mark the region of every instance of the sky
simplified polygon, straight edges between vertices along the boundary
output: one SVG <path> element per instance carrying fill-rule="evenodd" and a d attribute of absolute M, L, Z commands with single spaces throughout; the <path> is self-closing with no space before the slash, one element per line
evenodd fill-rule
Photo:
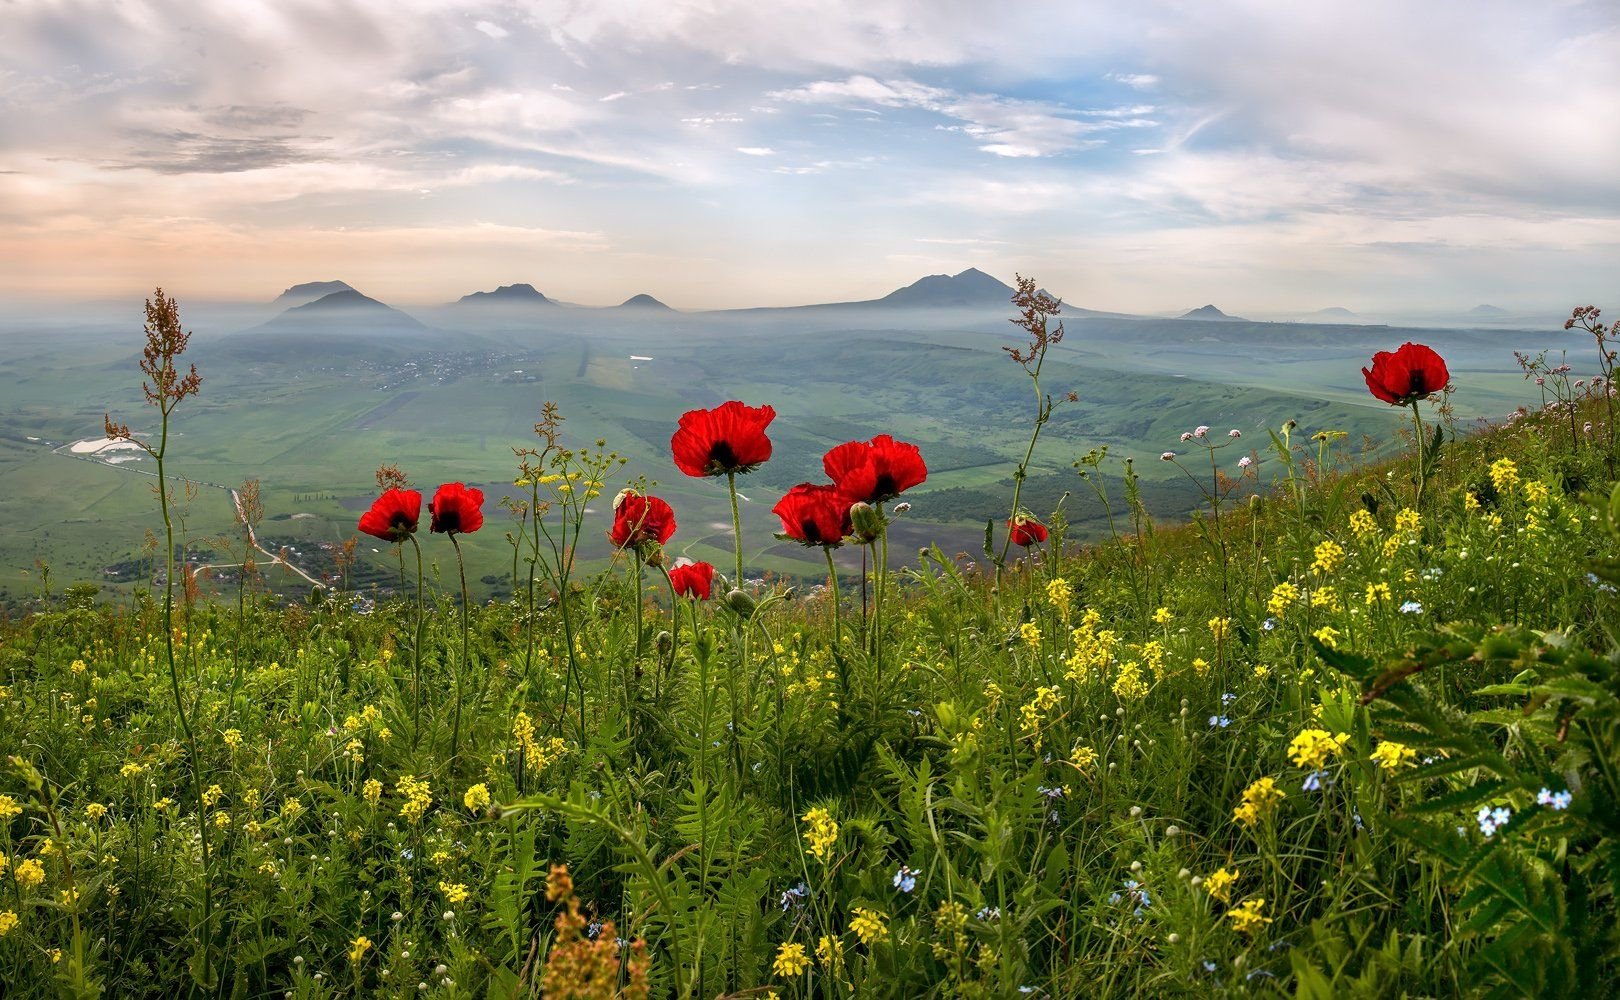
<path fill-rule="evenodd" d="M 643 291 L 681 309 L 793 304 L 875 297 L 924 275 L 979 267 L 1009 282 L 1020 272 L 1085 308 L 1155 313 L 1214 302 L 1233 314 L 1283 314 L 1340 306 L 1367 313 L 1494 305 L 1520 311 L 1613 300 L 1620 260 L 1620 10 L 1615 0 L 1142 0 L 984 3 L 980 0 L 555 0 L 539 3 L 390 0 L 0 0 L 0 300 L 139 298 L 157 284 L 187 299 L 266 301 L 294 282 L 340 279 L 395 305 L 432 304 L 519 281 L 570 303 L 611 304 Z"/>

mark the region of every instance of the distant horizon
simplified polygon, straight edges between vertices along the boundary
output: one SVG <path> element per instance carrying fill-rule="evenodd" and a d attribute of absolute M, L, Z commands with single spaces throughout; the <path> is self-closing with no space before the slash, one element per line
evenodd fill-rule
<path fill-rule="evenodd" d="M 173 285 L 161 286 L 178 300 L 182 308 L 233 308 L 283 311 L 314 300 L 283 307 L 276 304 L 279 297 L 301 286 L 342 282 L 361 295 L 399 310 L 431 311 L 456 305 L 463 297 L 526 284 L 561 309 L 606 310 L 616 308 L 639 296 L 649 296 L 679 315 L 774 309 L 786 310 L 877 301 L 893 292 L 927 278 L 954 277 L 974 269 L 1010 286 L 1017 275 L 1002 276 L 982 266 L 968 265 L 956 271 L 917 275 L 908 281 L 865 298 L 844 298 L 831 294 L 815 300 L 784 303 L 750 303 L 709 307 L 684 305 L 652 292 L 631 291 L 611 301 L 583 302 L 533 280 L 517 279 L 491 284 L 443 297 L 392 297 L 375 293 L 343 277 L 312 278 L 291 283 L 257 297 L 230 298 L 202 294 Z M 1507 319 L 1534 317 L 1544 313 L 1562 320 L 1572 306 L 1585 302 L 1551 301 L 1513 308 L 1490 302 L 1433 304 L 1425 308 L 1384 310 L 1334 303 L 1309 309 L 1275 310 L 1228 305 L 1218 301 L 1181 306 L 1161 306 L 1150 311 L 1110 309 L 1064 297 L 1063 304 L 1072 309 L 1115 313 L 1147 319 L 1176 318 L 1211 305 L 1230 318 L 1271 322 L 1306 321 L 1312 316 L 1343 310 L 1376 323 L 1385 319 L 1447 318 L 1460 319 L 1474 309 L 1500 309 Z M 123 309 L 144 300 L 153 290 L 148 288 L 75 301 L 90 308 Z M 50 296 L 30 296 L 13 299 L 40 308 L 54 308 L 69 304 L 71 300 Z"/>
<path fill-rule="evenodd" d="M 958 0 L 817 0 L 785 7 L 726 0 L 539 5 L 477 0 L 288 5 L 249 0 L 13 0 L 0 48 L 0 301 L 130 299 L 160 285 L 186 298 L 245 303 L 319 275 L 336 275 L 380 300 L 421 306 L 520 281 L 567 301 L 607 305 L 642 292 L 687 311 L 874 299 L 921 276 L 976 266 L 1003 279 L 1022 272 L 1091 310 L 1153 315 L 1212 302 L 1234 315 L 1297 315 L 1336 305 L 1376 316 L 1448 311 L 1484 303 L 1539 315 L 1553 302 L 1604 302 L 1620 269 L 1620 202 L 1611 173 L 1620 156 L 1620 9 L 1613 1 L 1436 0 L 1422 5 L 1354 2 L 1036 0 L 1004 9 Z"/>

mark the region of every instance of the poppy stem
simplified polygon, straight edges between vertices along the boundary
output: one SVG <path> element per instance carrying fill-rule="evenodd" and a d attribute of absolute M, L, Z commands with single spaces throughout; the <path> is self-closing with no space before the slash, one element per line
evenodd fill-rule
<path fill-rule="evenodd" d="M 828 592 L 831 598 L 833 630 L 833 647 L 835 651 L 839 646 L 841 638 L 840 619 L 840 595 L 836 568 L 830 546 L 822 546 L 827 563 L 829 575 L 828 584 Z"/>
<path fill-rule="evenodd" d="M 733 583 L 733 588 L 741 590 L 743 577 L 743 566 L 742 543 L 740 529 L 740 514 L 735 483 L 736 471 L 728 471 L 727 474 L 731 505 L 734 536 L 736 564 L 736 577 Z"/>
<path fill-rule="evenodd" d="M 1411 404 L 1413 412 L 1417 465 L 1416 494 L 1414 501 L 1414 508 L 1421 509 L 1427 470 L 1427 452 L 1418 400 L 1414 399 Z"/>
<path fill-rule="evenodd" d="M 425 617 L 424 612 L 422 560 L 420 547 L 414 534 L 406 535 L 411 542 L 415 551 L 417 568 L 417 585 L 416 620 L 413 642 L 413 723 L 412 748 L 416 748 L 420 735 L 420 715 L 422 699 L 421 676 L 421 649 L 424 638 Z M 401 566 L 403 566 L 403 558 L 401 549 Z"/>
<path fill-rule="evenodd" d="M 458 752 L 461 715 L 463 702 L 463 687 L 468 655 L 468 628 L 469 599 L 463 558 L 456 532 L 452 531 L 447 533 L 456 553 L 462 593 L 461 616 L 462 645 L 461 656 L 455 676 L 455 684 L 456 698 L 454 707 L 451 758 L 455 758 Z"/>

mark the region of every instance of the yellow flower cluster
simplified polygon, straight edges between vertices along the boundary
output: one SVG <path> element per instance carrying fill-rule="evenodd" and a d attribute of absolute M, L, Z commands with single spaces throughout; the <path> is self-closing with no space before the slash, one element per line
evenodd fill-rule
<path fill-rule="evenodd" d="M 87 818 L 93 821 L 98 821 L 104 818 L 107 814 L 107 808 L 104 804 L 98 803 L 90 803 L 85 806 L 85 814 Z"/>
<path fill-rule="evenodd" d="M 1296 766 L 1313 770 L 1321 769 L 1327 761 L 1341 752 L 1350 739 L 1349 735 L 1345 733 L 1334 735 L 1320 729 L 1309 729 L 1301 732 L 1292 740 L 1288 749 L 1288 755 Z"/>
<path fill-rule="evenodd" d="M 1082 744 L 1078 744 L 1072 749 L 1068 762 L 1078 770 L 1083 772 L 1091 770 L 1099 759 L 1095 750 L 1089 746 Z"/>
<path fill-rule="evenodd" d="M 829 935 L 823 935 L 817 942 L 815 952 L 817 960 L 832 970 L 842 969 L 844 957 L 844 946 L 842 941 Z"/>
<path fill-rule="evenodd" d="M 1488 471 L 1493 485 L 1499 494 L 1507 494 L 1519 483 L 1520 479 L 1516 463 L 1505 457 L 1494 461 Z"/>
<path fill-rule="evenodd" d="M 877 941 L 886 940 L 889 933 L 882 914 L 866 908 L 854 908 L 850 928 L 857 936 L 863 945 L 869 946 Z"/>
<path fill-rule="evenodd" d="M 800 975 L 809 968 L 809 960 L 803 945 L 795 942 L 788 942 L 780 945 L 772 966 L 773 975 L 784 978 L 790 978 Z"/>
<path fill-rule="evenodd" d="M 421 781 L 410 775 L 404 775 L 399 780 L 395 789 L 406 799 L 400 810 L 400 815 L 413 823 L 419 821 L 430 807 L 433 801 L 429 784 L 425 781 Z"/>
<path fill-rule="evenodd" d="M 8 934 L 19 925 L 20 919 L 16 913 L 11 910 L 0 912 L 0 938 Z"/>
<path fill-rule="evenodd" d="M 1082 617 L 1080 624 L 1071 633 L 1072 650 L 1066 661 L 1066 678 L 1072 682 L 1079 682 L 1105 671 L 1112 662 L 1118 641 L 1114 631 L 1099 628 L 1102 622 L 1101 615 L 1094 609 L 1088 609 Z"/>
<path fill-rule="evenodd" d="M 1159 625 L 1168 625 L 1174 618 L 1174 613 L 1167 607 L 1159 607 L 1152 615 L 1152 622 Z"/>
<path fill-rule="evenodd" d="M 379 803 L 383 789 L 382 783 L 376 779 L 367 779 L 362 785 L 362 796 L 373 807 Z"/>
<path fill-rule="evenodd" d="M 1203 887 L 1209 896 L 1223 903 L 1229 903 L 1232 888 L 1240 876 L 1240 870 L 1232 870 L 1222 867 L 1204 879 Z"/>
<path fill-rule="evenodd" d="M 1054 609 L 1063 623 L 1068 625 L 1072 612 L 1073 586 L 1067 579 L 1060 577 L 1048 582 L 1045 589 L 1048 602 Z"/>
<path fill-rule="evenodd" d="M 1039 627 L 1033 622 L 1025 622 L 1019 625 L 1019 635 L 1022 642 L 1031 649 L 1039 649 L 1042 637 Z"/>
<path fill-rule="evenodd" d="M 1280 616 L 1286 613 L 1290 607 L 1299 600 L 1301 593 L 1296 585 L 1288 581 L 1282 581 L 1274 586 L 1267 604 L 1267 611 L 1274 616 Z"/>
<path fill-rule="evenodd" d="M 1387 583 L 1381 581 L 1368 584 L 1365 593 L 1365 604 L 1370 607 L 1377 605 L 1380 601 L 1387 602 L 1392 600 L 1392 591 Z"/>
<path fill-rule="evenodd" d="M 1225 617 L 1213 617 L 1208 622 L 1208 627 L 1213 637 L 1217 643 L 1224 641 L 1230 630 L 1230 619 Z"/>
<path fill-rule="evenodd" d="M 1550 488 L 1546 483 L 1535 480 L 1531 480 L 1524 483 L 1524 494 L 1528 502 L 1533 505 L 1541 505 L 1546 503 L 1550 496 Z"/>
<path fill-rule="evenodd" d="M 1353 512 L 1349 520 L 1349 526 L 1353 534 L 1360 540 L 1365 541 L 1378 533 L 1379 528 L 1376 520 L 1370 512 L 1363 507 Z"/>
<path fill-rule="evenodd" d="M 234 750 L 240 747 L 243 739 L 242 734 L 238 729 L 232 728 L 225 730 L 222 734 L 222 739 L 227 748 Z"/>
<path fill-rule="evenodd" d="M 146 772 L 147 768 L 142 764 L 131 762 L 123 765 L 120 770 L 120 775 L 122 778 L 129 779 L 137 778 Z"/>
<path fill-rule="evenodd" d="M 1406 507 L 1396 514 L 1394 523 L 1396 532 L 1410 534 L 1416 533 L 1421 525 L 1421 515 L 1415 510 Z"/>
<path fill-rule="evenodd" d="M 358 964 L 372 947 L 372 941 L 362 934 L 353 940 L 347 954 L 349 962 Z"/>
<path fill-rule="evenodd" d="M 1156 679 L 1162 679 L 1166 674 L 1167 652 L 1162 643 L 1157 640 L 1151 640 L 1141 646 L 1140 650 L 1143 661 Z"/>
<path fill-rule="evenodd" d="M 220 785 L 214 784 L 208 787 L 202 794 L 202 801 L 205 807 L 212 807 L 218 803 L 223 796 L 223 791 Z"/>
<path fill-rule="evenodd" d="M 1315 557 L 1310 570 L 1325 576 L 1333 574 L 1343 562 L 1345 557 L 1345 549 L 1332 539 L 1327 539 L 1318 544 L 1313 552 Z"/>
<path fill-rule="evenodd" d="M 485 783 L 477 783 L 468 788 L 464 795 L 464 805 L 469 811 L 476 812 L 488 807 L 492 801 L 490 793 Z"/>
<path fill-rule="evenodd" d="M 1136 701 L 1146 697 L 1149 689 L 1142 677 L 1137 661 L 1126 661 L 1121 667 L 1112 687 L 1113 693 L 1123 701 Z"/>
<path fill-rule="evenodd" d="M 1247 828 L 1253 827 L 1260 819 L 1270 814 L 1278 803 L 1287 796 L 1276 785 L 1274 779 L 1268 776 L 1258 779 L 1245 789 L 1240 806 L 1234 808 L 1234 819 Z"/>
<path fill-rule="evenodd" d="M 451 905 L 460 905 L 466 902 L 470 897 L 470 893 L 466 884 L 439 881 L 438 888 Z"/>
<path fill-rule="evenodd" d="M 1265 902 L 1263 898 L 1255 897 L 1247 900 L 1229 911 L 1227 916 L 1239 932 L 1250 934 L 1256 933 L 1272 922 L 1272 918 L 1264 916 Z"/>
<path fill-rule="evenodd" d="M 1310 605 L 1314 608 L 1323 608 L 1329 611 L 1337 611 L 1339 607 L 1339 598 L 1336 589 L 1331 585 L 1323 585 L 1312 590 L 1310 596 Z"/>
<path fill-rule="evenodd" d="M 1038 687 L 1032 700 L 1020 708 L 1021 732 L 1035 735 L 1038 745 L 1040 727 L 1049 711 L 1061 702 L 1061 694 L 1056 687 Z"/>
<path fill-rule="evenodd" d="M 803 836 L 808 843 L 807 852 L 824 863 L 829 860 L 839 835 L 839 826 L 827 810 L 820 807 L 811 808 L 801 819 L 810 825 L 810 829 Z"/>
<path fill-rule="evenodd" d="M 40 886 L 45 880 L 45 872 L 43 864 L 36 858 L 29 858 L 15 864 L 13 875 L 17 885 L 25 889 Z"/>
<path fill-rule="evenodd" d="M 1386 740 L 1379 743 L 1375 748 L 1369 759 L 1387 771 L 1393 772 L 1404 766 L 1415 766 L 1416 751 L 1400 743 Z"/>

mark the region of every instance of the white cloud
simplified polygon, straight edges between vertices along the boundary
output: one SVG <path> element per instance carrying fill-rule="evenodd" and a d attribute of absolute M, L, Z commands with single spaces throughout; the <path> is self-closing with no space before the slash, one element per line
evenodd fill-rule
<path fill-rule="evenodd" d="M 768 147 L 740 146 L 742 147 L 736 147 L 736 151 L 749 156 L 762 157 L 775 155 L 775 151 Z"/>
<path fill-rule="evenodd" d="M 496 40 L 504 39 L 510 35 L 508 30 L 498 25 L 486 20 L 477 20 L 474 25 L 475 29 Z"/>

